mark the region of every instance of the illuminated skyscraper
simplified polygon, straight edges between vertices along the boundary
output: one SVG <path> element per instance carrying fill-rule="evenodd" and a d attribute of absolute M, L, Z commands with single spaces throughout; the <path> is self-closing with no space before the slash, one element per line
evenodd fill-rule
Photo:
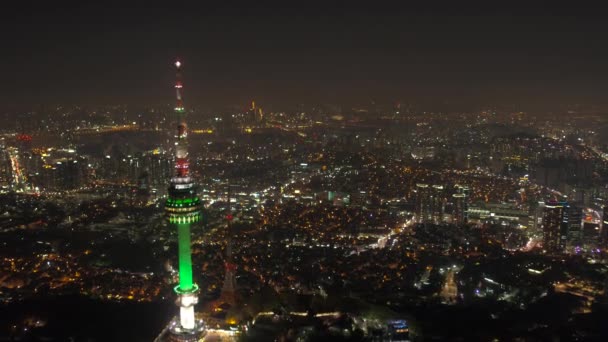
<path fill-rule="evenodd" d="M 453 199 L 452 198 L 453 204 L 453 222 L 456 224 L 461 224 L 465 223 L 465 213 L 464 208 L 465 194 L 456 193 L 452 195 Z"/>
<path fill-rule="evenodd" d="M 169 195 L 165 205 L 165 212 L 170 226 L 178 232 L 179 283 L 174 289 L 178 297 L 176 303 L 180 308 L 179 317 L 170 324 L 171 339 L 178 341 L 197 341 L 203 333 L 205 329 L 203 322 L 195 318 L 194 306 L 198 301 L 198 287 L 193 281 L 191 251 L 190 225 L 197 222 L 201 219 L 200 200 L 197 195 L 193 181 L 189 174 L 189 167 L 187 141 L 187 127 L 185 119 L 186 116 L 182 99 L 181 64 L 178 60 L 175 64 L 176 70 L 176 81 L 175 86 L 177 100 L 175 110 L 178 120 L 175 147 L 175 176 L 171 178 L 170 186 L 168 191 Z"/>
<path fill-rule="evenodd" d="M 416 184 L 416 189 L 417 193 L 416 200 L 416 211 L 417 221 L 420 223 L 440 223 L 443 221 L 443 217 L 445 205 L 445 200 L 444 187 L 440 185 Z"/>
<path fill-rule="evenodd" d="M 456 194 L 453 194 L 453 206 L 454 204 L 453 213 L 453 217 L 454 223 L 459 224 L 464 224 L 468 222 L 468 212 L 469 190 L 467 187 L 461 186 L 457 186 Z"/>
<path fill-rule="evenodd" d="M 583 214 L 582 208 L 575 204 L 570 203 L 568 207 L 568 224 L 567 237 L 568 245 L 572 247 L 579 246 L 583 243 L 583 230 L 582 226 L 583 218 L 582 214 Z"/>
<path fill-rule="evenodd" d="M 545 203 L 542 226 L 543 224 L 543 244 L 544 250 L 550 253 L 555 253 L 564 251 L 566 245 L 568 230 L 568 225 L 569 221 L 568 217 L 569 211 L 569 206 L 567 202 L 560 202 L 552 201 Z"/>

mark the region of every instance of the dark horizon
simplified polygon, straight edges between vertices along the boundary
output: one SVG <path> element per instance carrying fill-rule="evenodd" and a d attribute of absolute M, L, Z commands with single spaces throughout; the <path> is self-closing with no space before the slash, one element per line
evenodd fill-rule
<path fill-rule="evenodd" d="M 450 5 L 435 9 L 423 6 L 387 5 L 383 7 L 336 2 L 332 5 L 284 8 L 233 4 L 186 6 L 182 9 L 170 7 L 125 8 L 84 5 L 53 8 L 49 5 L 36 8 L 5 8 L 2 27 L 5 50 L 0 63 L 5 82 L 0 87 L 0 99 L 4 107 L 49 104 L 113 104 L 156 105 L 171 102 L 172 61 L 178 56 L 185 64 L 185 96 L 189 105 L 214 107 L 255 101 L 275 105 L 292 105 L 298 103 L 362 104 L 372 102 L 448 103 L 457 106 L 472 106 L 497 103 L 539 107 L 578 103 L 587 104 L 606 104 L 604 94 L 608 88 L 607 48 L 603 41 L 608 29 L 597 8 L 578 9 L 556 6 L 550 8 L 532 7 L 489 9 L 473 3 L 465 9 Z"/>

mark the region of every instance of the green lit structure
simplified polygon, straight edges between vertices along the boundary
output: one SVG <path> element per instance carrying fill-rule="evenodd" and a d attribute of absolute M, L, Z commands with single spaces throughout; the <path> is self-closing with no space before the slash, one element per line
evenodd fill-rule
<path fill-rule="evenodd" d="M 172 179 L 168 191 L 168 198 L 165 204 L 165 213 L 169 224 L 177 230 L 178 235 L 179 283 L 174 289 L 178 297 L 176 303 L 180 308 L 179 319 L 175 319 L 170 326 L 173 341 L 196 341 L 201 337 L 205 330 L 203 322 L 195 318 L 194 306 L 198 301 L 197 295 L 200 288 L 193 282 L 191 249 L 190 225 L 201 220 L 201 214 L 200 210 L 201 202 L 196 193 L 195 186 L 192 179 L 189 175 L 189 168 L 187 142 L 187 127 L 185 119 L 186 114 L 183 105 L 181 93 L 182 86 L 180 69 L 181 64 L 178 60 L 175 64 L 177 70 L 175 87 L 176 91 L 177 103 L 175 109 L 178 118 L 177 133 L 175 147 L 175 175 Z"/>

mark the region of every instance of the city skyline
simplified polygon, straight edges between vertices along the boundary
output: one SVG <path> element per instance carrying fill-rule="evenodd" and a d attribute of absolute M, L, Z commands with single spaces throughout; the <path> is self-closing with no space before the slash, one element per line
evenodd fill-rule
<path fill-rule="evenodd" d="M 504 6 L 479 2 L 442 4 L 370 3 L 338 1 L 318 4 L 230 3 L 144 6 L 79 4 L 18 5 L 0 12 L 0 37 L 9 53 L 0 54 L 0 71 L 9 81 L 0 84 L 0 202 L 0 341 L 153 341 L 157 342 L 266 341 L 608 341 L 608 172 L 608 67 L 607 24 L 599 8 L 577 6 Z"/>

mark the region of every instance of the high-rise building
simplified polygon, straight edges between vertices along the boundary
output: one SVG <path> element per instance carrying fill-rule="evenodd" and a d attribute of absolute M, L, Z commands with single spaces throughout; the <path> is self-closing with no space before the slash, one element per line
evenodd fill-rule
<path fill-rule="evenodd" d="M 11 184 L 12 177 L 11 160 L 7 151 L 4 146 L 0 146 L 0 186 L 6 188 Z"/>
<path fill-rule="evenodd" d="M 469 188 L 464 186 L 456 186 L 456 192 L 453 196 L 453 219 L 454 223 L 459 224 L 464 224 L 468 222 L 469 192 Z"/>
<path fill-rule="evenodd" d="M 133 206 L 138 207 L 144 207 L 148 206 L 150 201 L 151 195 L 149 177 L 150 179 L 148 171 L 144 171 L 137 177 L 137 186 L 132 189 L 132 202 Z"/>
<path fill-rule="evenodd" d="M 416 214 L 416 221 L 420 223 L 424 222 L 429 220 L 430 206 L 429 199 L 431 191 L 428 184 L 422 184 L 418 183 L 420 184 L 416 184 L 416 204 L 415 208 Z"/>
<path fill-rule="evenodd" d="M 583 235 L 582 220 L 583 222 L 582 208 L 574 204 L 570 204 L 567 209 L 568 211 L 568 224 L 567 237 L 568 245 L 571 247 L 581 246 L 583 242 Z"/>
<path fill-rule="evenodd" d="M 76 189 L 80 187 L 85 183 L 86 179 L 86 173 L 85 164 L 82 159 L 79 164 L 79 159 L 68 159 L 57 163 L 60 171 L 60 176 L 62 179 L 62 189 Z"/>
<path fill-rule="evenodd" d="M 541 202 L 537 202 L 537 206 L 534 209 L 530 216 L 532 231 L 534 234 L 538 234 L 542 233 L 542 225 L 544 213 L 545 203 L 544 201 L 539 201 Z"/>
<path fill-rule="evenodd" d="M 456 224 L 463 224 L 465 221 L 465 213 L 464 208 L 465 194 L 456 193 L 452 195 L 453 199 L 453 222 Z"/>
<path fill-rule="evenodd" d="M 175 64 L 177 70 L 175 87 L 177 99 L 175 110 L 178 119 L 175 149 L 175 176 L 171 178 L 170 185 L 168 191 L 169 195 L 165 205 L 165 211 L 170 227 L 177 230 L 178 237 L 179 283 L 174 289 L 178 298 L 176 302 L 180 309 L 179 318 L 172 321 L 168 329 L 170 333 L 169 340 L 178 341 L 198 341 L 206 329 L 203 322 L 195 318 L 194 306 L 198 301 L 198 295 L 199 287 L 193 282 L 191 251 L 190 225 L 201 220 L 200 201 L 195 190 L 195 185 L 189 174 L 189 166 L 187 142 L 187 127 L 185 118 L 186 114 L 183 106 L 182 97 L 181 64 L 178 60 Z"/>
<path fill-rule="evenodd" d="M 422 184 L 418 183 L 416 186 L 417 197 L 416 195 L 416 215 L 418 223 L 439 223 L 443 221 L 443 217 L 445 205 L 445 200 L 444 187 L 440 185 L 434 185 Z"/>
<path fill-rule="evenodd" d="M 601 230 L 599 222 L 585 221 L 582 225 L 582 236 L 581 241 L 582 239 L 582 244 L 585 250 L 592 250 L 596 248 L 601 241 Z"/>
<path fill-rule="evenodd" d="M 569 218 L 568 220 L 569 206 L 567 202 L 550 201 L 545 203 L 543 215 L 543 242 L 544 250 L 549 253 L 556 253 L 564 251 L 566 246 Z"/>

